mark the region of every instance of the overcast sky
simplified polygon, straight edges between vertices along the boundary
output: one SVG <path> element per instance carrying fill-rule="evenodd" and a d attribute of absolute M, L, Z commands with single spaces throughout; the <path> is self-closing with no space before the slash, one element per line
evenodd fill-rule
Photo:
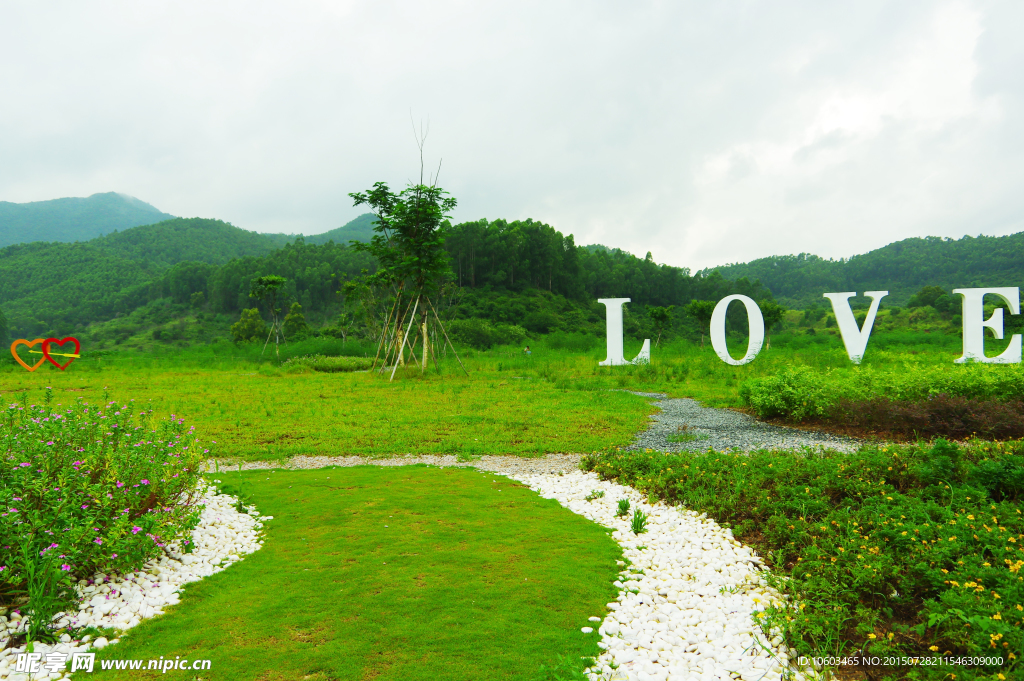
<path fill-rule="evenodd" d="M 125 192 L 174 215 L 219 218 L 249 230 L 317 233 L 339 226 L 360 213 L 346 195 L 383 180 L 398 188 L 419 176 L 419 162 L 410 119 L 430 124 L 425 157 L 431 173 L 443 158 L 439 183 L 459 200 L 456 219 L 539 219 L 585 243 L 601 243 L 692 269 L 799 251 L 840 258 L 913 236 L 1001 235 L 1024 230 L 1024 2 L 820 2 L 408 2 L 41 2 L 6 0 L 0 7 L 0 200 L 22 202 L 111 191 Z"/>

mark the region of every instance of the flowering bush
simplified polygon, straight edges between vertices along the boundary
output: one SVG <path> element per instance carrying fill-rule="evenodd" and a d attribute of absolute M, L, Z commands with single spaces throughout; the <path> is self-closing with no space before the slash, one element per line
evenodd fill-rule
<path fill-rule="evenodd" d="M 878 657 L 957 655 L 976 657 L 1001 656 L 1007 668 L 1019 676 L 1024 635 L 1024 552 L 1024 441 L 997 443 L 974 441 L 962 446 L 939 439 L 933 443 L 867 446 L 852 454 L 833 451 L 682 452 L 671 454 L 615 451 L 583 457 L 582 467 L 670 503 L 678 503 L 731 525 L 738 538 L 757 547 L 777 574 L 776 586 L 799 603 L 766 608 L 760 616 L 767 630 L 778 627 L 799 656 L 847 656 L 859 650 Z M 874 678 L 949 679 L 949 667 L 923 667 L 915 671 L 899 667 L 879 672 Z M 956 668 L 957 680 L 992 679 L 994 664 Z"/>
<path fill-rule="evenodd" d="M 96 407 L 80 401 L 70 408 L 51 408 L 49 389 L 45 405 L 9 404 L 0 415 L 0 601 L 26 593 L 30 575 L 43 566 L 80 579 L 101 571 L 129 571 L 138 568 L 178 535 L 197 526 L 201 508 L 195 504 L 200 467 L 206 453 L 183 420 L 173 417 L 150 427 L 151 412 L 136 412 L 133 405 Z"/>

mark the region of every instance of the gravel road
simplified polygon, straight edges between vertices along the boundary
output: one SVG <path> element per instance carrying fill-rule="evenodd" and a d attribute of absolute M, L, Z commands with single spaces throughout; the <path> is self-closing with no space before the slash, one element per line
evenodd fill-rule
<path fill-rule="evenodd" d="M 637 393 L 632 394 L 650 398 L 660 411 L 651 416 L 652 424 L 646 431 L 639 433 L 629 450 L 651 449 L 659 451 L 702 450 L 712 449 L 723 451 L 736 448 L 746 451 L 765 448 L 782 449 L 801 449 L 807 447 L 821 447 L 850 451 L 862 444 L 858 440 L 815 431 L 809 431 L 766 424 L 750 416 L 733 410 L 703 407 L 695 400 L 687 398 L 669 398 L 661 393 Z"/>

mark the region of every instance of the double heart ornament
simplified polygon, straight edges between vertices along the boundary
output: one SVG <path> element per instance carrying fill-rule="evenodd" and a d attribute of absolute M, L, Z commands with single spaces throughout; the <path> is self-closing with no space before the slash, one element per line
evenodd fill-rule
<path fill-rule="evenodd" d="M 45 361 L 49 361 L 62 371 L 66 369 L 74 360 L 80 356 L 80 343 L 76 338 L 68 337 L 60 340 L 55 338 L 37 339 L 30 341 L 23 339 L 15 340 L 11 346 L 11 353 L 15 360 L 30 372 L 36 371 Z M 27 364 L 18 354 L 17 350 L 20 345 L 27 345 L 29 354 L 42 354 L 41 358 L 32 365 Z M 67 343 L 74 343 L 75 348 L 73 353 L 51 352 L 51 345 L 62 347 Z M 62 364 L 55 360 L 55 356 L 69 358 Z M 36 346 L 41 344 L 41 350 L 31 350 Z"/>

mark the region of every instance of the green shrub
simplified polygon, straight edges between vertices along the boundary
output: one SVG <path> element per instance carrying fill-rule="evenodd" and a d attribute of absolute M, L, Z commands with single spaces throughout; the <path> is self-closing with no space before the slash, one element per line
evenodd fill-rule
<path fill-rule="evenodd" d="M 845 370 L 817 371 L 808 367 L 785 368 L 776 374 L 748 380 L 741 386 L 740 397 L 760 418 L 783 417 L 798 421 L 844 417 L 835 410 L 840 402 L 855 403 L 880 398 L 903 403 L 921 402 L 942 395 L 973 400 L 1024 401 L 1024 365 L 994 365 L 973 363 L 963 365 L 924 366 L 912 364 L 888 365 L 881 368 L 857 367 Z"/>
<path fill-rule="evenodd" d="M 19 404 L 10 404 L 0 418 L 0 446 L 3 462 L 0 472 L 0 579 L 0 601 L 25 593 L 31 571 L 34 583 L 51 581 L 46 572 L 52 570 L 65 577 L 88 578 L 98 571 L 132 571 L 160 553 L 162 547 L 197 525 L 200 509 L 195 503 L 200 468 L 206 454 L 191 428 L 187 430 L 182 419 L 173 418 L 151 425 L 149 412 L 136 412 L 133 404 L 98 407 L 80 401 L 69 408 Z"/>
<path fill-rule="evenodd" d="M 452 321 L 447 328 L 449 335 L 453 340 L 470 346 L 474 348 L 486 350 L 495 345 L 518 345 L 524 343 L 527 337 L 526 330 L 517 325 L 503 324 L 492 325 L 487 321 L 480 319 L 466 319 Z"/>
<path fill-rule="evenodd" d="M 308 368 L 314 371 L 331 373 L 366 370 L 372 366 L 372 359 L 363 357 L 308 355 L 304 356 L 291 358 L 282 363 L 282 368 L 291 373 L 295 373 L 295 369 Z"/>
<path fill-rule="evenodd" d="M 239 321 L 231 326 L 230 331 L 235 342 L 247 342 L 261 340 L 268 332 L 268 327 L 260 315 L 258 308 L 250 308 L 242 311 Z"/>
<path fill-rule="evenodd" d="M 830 451 L 726 453 L 685 451 L 677 454 L 611 452 L 584 457 L 583 467 L 654 497 L 704 513 L 733 528 L 737 537 L 754 545 L 775 571 L 775 586 L 794 599 L 766 610 L 765 628 L 779 627 L 798 655 L 838 655 L 863 650 L 872 655 L 1001 655 L 1008 663 L 1001 672 L 1021 666 L 1008 653 L 1019 655 L 1024 641 L 1024 523 L 1018 501 L 1024 497 L 1024 443 L 972 443 L 963 447 L 941 440 L 933 444 L 870 446 L 851 454 Z M 947 679 L 948 669 L 920 667 L 916 679 Z M 958 679 L 982 678 L 982 669 L 957 668 Z M 907 669 L 891 668 L 886 678 L 906 678 Z"/>

